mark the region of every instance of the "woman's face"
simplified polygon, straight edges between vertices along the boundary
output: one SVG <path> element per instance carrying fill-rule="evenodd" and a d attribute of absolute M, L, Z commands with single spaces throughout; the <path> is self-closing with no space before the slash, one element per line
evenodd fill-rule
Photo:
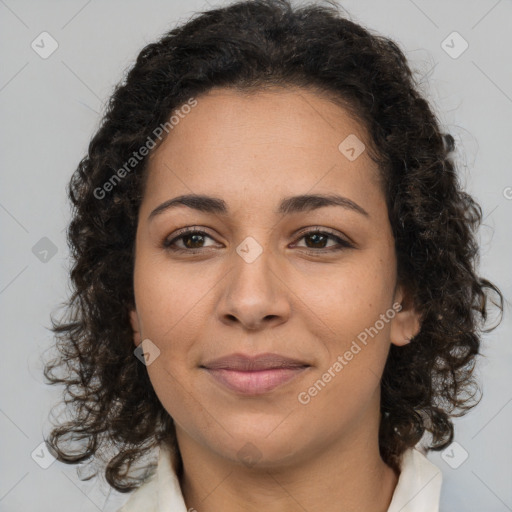
<path fill-rule="evenodd" d="M 136 309 L 131 315 L 136 346 L 143 340 L 149 356 L 147 370 L 160 401 L 175 421 L 180 449 L 193 446 L 228 460 L 273 465 L 296 462 L 339 444 L 348 447 L 376 439 L 379 417 L 380 379 L 391 342 L 400 345 L 419 330 L 417 314 L 405 308 L 397 314 L 403 293 L 396 285 L 397 271 L 393 238 L 377 168 L 364 149 L 365 132 L 343 109 L 307 90 L 276 90 L 247 95 L 221 88 L 197 99 L 197 105 L 181 118 L 149 159 L 147 189 L 139 212 L 134 278 Z M 164 207 L 169 200 L 184 196 L 202 196 Z"/>

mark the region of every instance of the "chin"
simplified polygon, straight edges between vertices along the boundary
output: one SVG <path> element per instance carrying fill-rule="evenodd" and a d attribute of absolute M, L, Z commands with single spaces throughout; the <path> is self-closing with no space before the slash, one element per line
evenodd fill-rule
<path fill-rule="evenodd" d="M 250 469 L 259 470 L 267 470 L 273 468 L 296 464 L 299 455 L 298 451 L 299 445 L 296 439 L 291 439 L 289 435 L 283 436 L 276 436 L 274 439 L 253 437 L 246 435 L 242 437 L 234 437 L 228 446 L 216 446 L 215 449 L 223 456 Z"/>
<path fill-rule="evenodd" d="M 295 463 L 300 455 L 300 447 L 306 448 L 307 439 L 311 439 L 311 435 L 307 435 L 306 429 L 298 425 L 294 426 L 287 424 L 286 415 L 258 415 L 251 414 L 242 416 L 234 417 L 229 421 L 223 421 L 222 425 L 230 435 L 222 435 L 222 441 L 215 439 L 206 439 L 205 442 L 210 445 L 211 449 L 223 457 L 242 464 L 248 468 L 261 469 L 279 467 Z"/>

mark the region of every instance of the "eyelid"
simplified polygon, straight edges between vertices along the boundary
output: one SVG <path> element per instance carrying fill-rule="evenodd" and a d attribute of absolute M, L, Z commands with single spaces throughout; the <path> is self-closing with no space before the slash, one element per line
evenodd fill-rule
<path fill-rule="evenodd" d="M 347 236 L 334 231 L 332 229 L 321 226 L 308 226 L 301 229 L 293 235 L 296 243 L 306 236 L 316 234 L 328 235 L 337 242 L 338 246 L 327 248 L 312 249 L 304 247 L 305 252 L 320 253 L 332 252 L 344 248 L 355 248 L 356 244 Z M 215 237 L 209 234 L 206 228 L 199 226 L 190 226 L 179 229 L 171 235 L 164 238 L 161 244 L 163 248 L 177 252 L 184 252 L 192 254 L 210 249 L 207 247 L 192 249 L 183 249 L 181 248 L 171 249 L 171 246 L 178 240 L 185 236 L 193 234 L 199 234 L 208 237 L 215 241 Z"/>
<path fill-rule="evenodd" d="M 320 226 L 310 226 L 299 231 L 295 236 L 298 240 L 293 244 L 296 244 L 305 237 L 317 234 L 322 235 L 327 235 L 330 239 L 335 241 L 337 245 L 333 247 L 327 247 L 316 249 L 305 247 L 300 247 L 301 250 L 310 254 L 326 254 L 349 249 L 355 249 L 356 245 L 350 238 L 345 235 L 342 235 L 327 228 Z"/>
<path fill-rule="evenodd" d="M 212 235 L 208 233 L 207 229 L 201 226 L 190 226 L 181 228 L 174 232 L 170 235 L 164 238 L 162 244 L 164 247 L 168 247 L 174 243 L 178 239 L 184 236 L 191 234 L 201 234 L 205 235 L 214 240 L 216 239 Z M 186 252 L 190 252 L 193 250 L 189 250 Z"/>
<path fill-rule="evenodd" d="M 294 238 L 297 237 L 301 238 L 304 236 L 317 233 L 322 234 L 326 234 L 338 239 L 347 244 L 353 247 L 356 247 L 356 243 L 348 236 L 345 234 L 332 229 L 321 226 L 308 226 L 301 229 L 294 234 Z"/>

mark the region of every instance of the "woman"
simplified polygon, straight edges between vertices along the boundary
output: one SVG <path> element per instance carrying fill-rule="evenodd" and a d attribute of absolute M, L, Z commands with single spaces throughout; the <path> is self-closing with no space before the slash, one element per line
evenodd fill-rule
<path fill-rule="evenodd" d="M 476 273 L 477 246 L 474 235 L 482 216 L 478 204 L 460 188 L 451 155 L 455 139 L 442 132 L 428 102 L 419 94 L 404 55 L 395 43 L 344 18 L 333 6 L 292 7 L 286 0 L 257 0 L 204 12 L 143 49 L 126 79 L 114 92 L 104 119 L 69 187 L 75 213 L 68 232 L 75 263 L 71 273 L 74 289 L 65 318 L 53 323 L 61 353 L 44 371 L 51 383 L 63 383 L 74 413 L 70 422 L 55 427 L 47 441 L 61 462 L 103 461 L 108 483 L 119 491 L 134 491 L 121 511 L 220 510 L 415 512 L 438 510 L 442 474 L 423 454 L 445 448 L 453 441 L 452 415 L 463 413 L 475 404 L 473 370 L 491 292 L 501 301 L 499 289 Z M 157 447 L 158 465 L 142 463 Z"/>

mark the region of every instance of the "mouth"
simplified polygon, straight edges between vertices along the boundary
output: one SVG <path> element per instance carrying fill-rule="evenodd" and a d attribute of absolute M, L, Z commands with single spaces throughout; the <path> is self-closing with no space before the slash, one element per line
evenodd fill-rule
<path fill-rule="evenodd" d="M 275 354 L 264 354 L 252 357 L 242 354 L 234 354 L 229 356 L 214 360 L 201 365 L 200 368 L 204 369 L 212 378 L 225 387 L 239 394 L 255 396 L 261 394 L 267 393 L 287 383 L 305 371 L 311 366 L 305 362 Z"/>

